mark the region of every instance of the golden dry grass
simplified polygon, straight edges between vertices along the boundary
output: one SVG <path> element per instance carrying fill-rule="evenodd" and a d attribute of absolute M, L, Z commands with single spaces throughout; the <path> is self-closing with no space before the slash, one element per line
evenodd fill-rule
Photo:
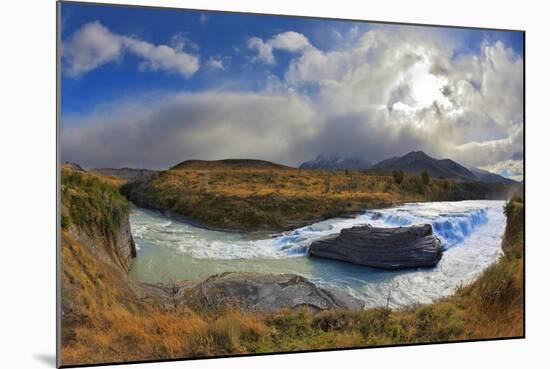
<path fill-rule="evenodd" d="M 284 167 L 229 167 L 207 165 L 205 170 L 194 164 L 189 168 L 167 170 L 122 186 L 121 190 L 129 199 L 138 205 L 172 213 L 210 227 L 234 230 L 255 231 L 259 230 L 278 231 L 297 227 L 327 218 L 348 215 L 370 208 L 380 208 L 404 202 L 434 200 L 455 200 L 504 196 L 508 188 L 499 184 L 469 183 L 440 179 L 432 179 L 425 183 L 420 176 L 405 174 L 403 181 L 398 181 L 390 174 L 373 173 L 358 171 L 326 171 L 299 169 Z"/>
<path fill-rule="evenodd" d="M 486 270 L 476 282 L 460 289 L 451 297 L 433 304 L 392 311 L 380 308 L 357 312 L 347 311 L 328 311 L 317 315 L 307 310 L 294 311 L 288 310 L 270 314 L 245 312 L 230 306 L 212 311 L 181 306 L 175 309 L 165 309 L 146 299 L 139 298 L 132 287 L 132 283 L 122 271 L 102 262 L 91 253 L 89 249 L 63 232 L 61 253 L 62 301 L 61 362 L 66 365 L 227 355 L 235 354 L 357 347 L 500 337 L 517 337 L 523 335 L 523 234 L 524 230 L 523 203 L 521 199 L 514 199 L 507 208 L 508 221 L 503 246 L 505 254 L 498 263 Z M 200 177 L 200 173 L 170 174 L 178 176 Z M 310 186 L 316 183 L 312 174 Z M 247 191 L 245 185 L 237 191 Z M 221 188 L 213 187 L 217 191 L 225 191 Z"/>

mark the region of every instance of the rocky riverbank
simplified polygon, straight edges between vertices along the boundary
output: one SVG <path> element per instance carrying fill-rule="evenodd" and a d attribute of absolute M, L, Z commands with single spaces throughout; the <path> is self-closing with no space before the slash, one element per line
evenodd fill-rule
<path fill-rule="evenodd" d="M 359 310 L 365 305 L 359 300 L 346 293 L 334 289 L 322 288 L 316 285 L 305 278 L 294 274 L 281 274 L 230 272 L 226 272 L 211 276 L 199 281 L 176 281 L 171 283 L 143 284 L 150 297 L 160 299 L 165 307 L 174 307 L 187 305 L 195 309 L 218 309 L 225 306 L 232 306 L 239 309 L 254 312 L 276 312 L 282 309 L 294 309 L 307 308 L 314 312 L 336 309 Z"/>

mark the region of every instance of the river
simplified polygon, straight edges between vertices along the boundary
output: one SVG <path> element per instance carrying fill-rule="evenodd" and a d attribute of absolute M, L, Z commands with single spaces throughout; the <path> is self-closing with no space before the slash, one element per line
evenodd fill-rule
<path fill-rule="evenodd" d="M 143 282 L 158 282 L 182 279 L 200 279 L 216 273 L 228 271 L 247 271 L 267 273 L 293 273 L 301 275 L 320 285 L 341 289 L 363 300 L 368 308 L 384 305 L 389 294 L 391 307 L 430 302 L 438 298 L 452 294 L 458 286 L 474 279 L 488 266 L 497 260 L 501 252 L 501 242 L 506 222 L 503 212 L 504 201 L 475 200 L 471 201 L 411 203 L 383 210 L 368 210 L 356 217 L 348 219 L 338 218 L 327 220 L 281 234 L 269 236 L 257 236 L 204 229 L 170 219 L 157 212 L 134 207 L 130 216 L 132 232 L 137 248 L 137 256 L 130 272 L 130 277 Z M 386 271 L 308 256 L 307 247 L 314 240 L 355 225 L 370 224 L 381 227 L 391 227 L 431 222 L 435 233 L 442 241 L 444 249 L 443 256 L 437 267 L 399 271 Z"/>

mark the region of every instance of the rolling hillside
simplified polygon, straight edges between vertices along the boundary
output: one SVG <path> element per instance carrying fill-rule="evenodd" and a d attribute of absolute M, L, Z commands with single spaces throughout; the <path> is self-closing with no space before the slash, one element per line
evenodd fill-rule
<path fill-rule="evenodd" d="M 159 210 L 168 215 L 209 228 L 229 230 L 270 232 L 290 229 L 328 218 L 353 214 L 368 208 L 378 208 L 408 201 L 506 198 L 509 191 L 506 185 L 456 181 L 433 178 L 425 184 L 418 175 L 408 174 L 399 182 L 390 174 L 384 172 L 334 171 L 298 169 L 264 161 L 231 159 L 215 161 L 185 161 L 167 170 L 129 182 L 120 189 L 124 195 L 138 206 Z"/>

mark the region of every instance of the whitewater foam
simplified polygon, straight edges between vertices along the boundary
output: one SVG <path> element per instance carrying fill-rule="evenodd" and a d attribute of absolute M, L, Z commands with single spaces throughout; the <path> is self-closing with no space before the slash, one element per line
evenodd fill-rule
<path fill-rule="evenodd" d="M 339 218 L 327 220 L 284 233 L 273 238 L 253 239 L 246 235 L 202 229 L 180 222 L 166 221 L 165 217 L 157 213 L 147 212 L 147 220 L 134 212 L 132 228 L 138 245 L 141 239 L 146 239 L 162 247 L 176 248 L 180 252 L 196 258 L 234 259 L 263 258 L 267 257 L 276 258 L 306 256 L 309 245 L 314 241 L 327 236 L 338 234 L 342 229 L 360 225 L 371 224 L 378 227 L 389 227 L 428 223 L 432 224 L 434 232 L 442 240 L 443 248 L 447 249 L 465 240 L 480 226 L 487 222 L 490 204 L 477 202 L 473 203 L 462 202 L 458 205 L 452 201 L 443 203 L 413 203 L 390 209 L 366 212 L 354 218 Z"/>
<path fill-rule="evenodd" d="M 452 292 L 457 285 L 470 280 L 498 258 L 501 251 L 500 244 L 505 224 L 502 201 L 462 201 L 458 202 L 412 203 L 389 209 L 368 211 L 354 218 L 339 218 L 327 220 L 303 227 L 269 238 L 203 229 L 169 219 L 158 213 L 141 209 L 134 209 L 130 217 L 132 232 L 137 244 L 139 255 L 130 274 L 135 278 L 144 281 L 161 281 L 170 278 L 181 279 L 205 277 L 214 273 L 226 271 L 250 271 L 276 273 L 294 273 L 303 275 L 320 284 L 351 291 L 371 306 L 383 304 L 390 289 L 392 296 L 391 306 L 398 306 L 413 302 L 426 302 Z M 442 260 L 435 268 L 409 271 L 389 272 L 337 262 L 307 257 L 307 249 L 314 240 L 330 235 L 337 234 L 343 229 L 358 225 L 371 224 L 378 227 L 393 227 L 423 223 L 431 223 L 435 234 L 441 239 L 445 250 Z"/>

